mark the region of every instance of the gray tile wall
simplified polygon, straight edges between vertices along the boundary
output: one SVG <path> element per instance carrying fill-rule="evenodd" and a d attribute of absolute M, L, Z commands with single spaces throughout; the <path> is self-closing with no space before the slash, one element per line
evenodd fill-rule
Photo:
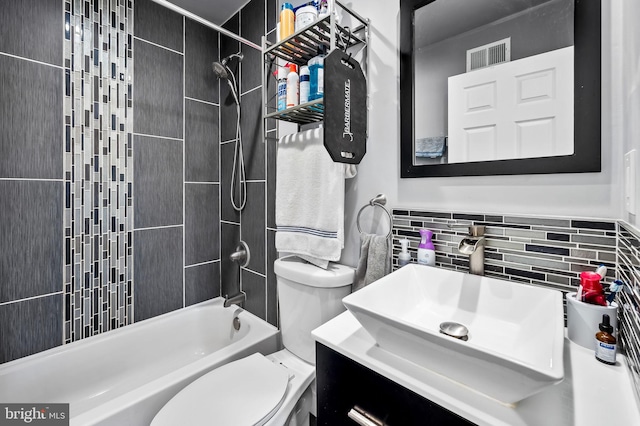
<path fill-rule="evenodd" d="M 0 145 L 0 276 L 0 364 L 63 344 L 63 263 L 65 258 L 63 236 L 64 183 L 63 166 L 64 140 L 63 105 L 65 72 L 63 66 L 64 12 L 61 0 L 27 0 L 18 2 L 3 2 L 0 17 Z"/>
<path fill-rule="evenodd" d="M 223 294 L 236 294 L 238 275 L 241 279 L 241 288 L 247 295 L 246 309 L 277 326 L 276 278 L 273 269 L 273 263 L 277 257 L 274 241 L 275 227 L 275 140 L 265 141 L 263 134 L 261 101 L 262 93 L 262 65 L 260 52 L 227 37 L 221 35 L 220 50 L 221 57 L 240 51 L 245 55 L 239 66 L 235 60 L 230 64 L 233 71 L 240 76 L 242 144 L 244 152 L 247 180 L 247 205 L 240 214 L 232 209 L 230 198 L 230 185 L 236 135 L 236 107 L 226 83 L 221 85 L 220 91 L 221 115 L 220 181 L 222 230 L 221 235 L 221 277 Z M 275 30 L 277 10 L 277 2 L 269 0 L 252 0 L 225 23 L 224 27 L 259 45 L 263 34 Z M 237 265 L 225 259 L 235 247 L 240 238 L 248 243 L 251 253 L 251 260 L 248 266 L 239 272 Z M 275 125 L 271 123 L 269 137 L 276 138 Z"/>

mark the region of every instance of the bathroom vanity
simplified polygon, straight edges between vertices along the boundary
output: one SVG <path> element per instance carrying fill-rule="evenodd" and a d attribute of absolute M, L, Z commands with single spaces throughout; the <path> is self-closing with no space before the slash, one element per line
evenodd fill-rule
<path fill-rule="evenodd" d="M 564 339 L 564 381 L 512 405 L 502 404 L 430 370 L 413 363 L 380 348 L 350 312 L 345 312 L 312 332 L 316 340 L 318 411 L 318 425 L 331 426 L 359 424 L 350 418 L 348 412 L 356 407 L 388 425 L 476 425 L 497 426 L 552 425 L 640 425 L 640 414 L 633 392 L 624 356 L 619 356 L 616 366 L 605 365 L 595 360 L 593 352 Z"/>

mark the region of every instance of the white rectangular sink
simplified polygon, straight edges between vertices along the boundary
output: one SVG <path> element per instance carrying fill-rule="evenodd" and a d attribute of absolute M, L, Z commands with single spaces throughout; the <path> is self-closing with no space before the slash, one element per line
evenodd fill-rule
<path fill-rule="evenodd" d="M 343 303 L 382 348 L 394 354 L 442 375 L 506 404 L 513 404 L 563 379 L 564 375 L 563 361 L 564 321 L 562 295 L 559 291 L 420 265 L 410 264 L 344 298 Z M 468 327 L 467 341 L 440 333 L 440 325 L 444 322 L 455 322 Z"/>

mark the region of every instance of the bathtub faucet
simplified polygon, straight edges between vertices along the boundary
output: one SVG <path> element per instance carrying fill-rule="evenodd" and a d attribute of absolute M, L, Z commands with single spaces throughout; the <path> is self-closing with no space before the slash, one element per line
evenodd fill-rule
<path fill-rule="evenodd" d="M 224 306 L 225 308 L 230 306 L 234 304 L 240 306 L 241 308 L 246 300 L 246 294 L 242 292 L 239 293 L 231 297 L 227 295 L 225 295 Z"/>

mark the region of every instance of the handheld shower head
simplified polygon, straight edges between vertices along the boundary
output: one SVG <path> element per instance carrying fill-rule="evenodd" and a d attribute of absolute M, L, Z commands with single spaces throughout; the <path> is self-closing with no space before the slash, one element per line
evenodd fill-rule
<path fill-rule="evenodd" d="M 235 57 L 236 59 L 237 57 L 240 62 L 243 60 L 244 56 L 242 52 L 238 52 L 230 55 L 226 57 L 221 60 L 222 65 L 224 65 L 226 66 L 229 61 Z"/>
<path fill-rule="evenodd" d="M 224 63 L 217 62 L 213 62 L 212 64 L 212 68 L 215 75 L 220 79 L 229 79 L 229 76 L 226 65 Z"/>

